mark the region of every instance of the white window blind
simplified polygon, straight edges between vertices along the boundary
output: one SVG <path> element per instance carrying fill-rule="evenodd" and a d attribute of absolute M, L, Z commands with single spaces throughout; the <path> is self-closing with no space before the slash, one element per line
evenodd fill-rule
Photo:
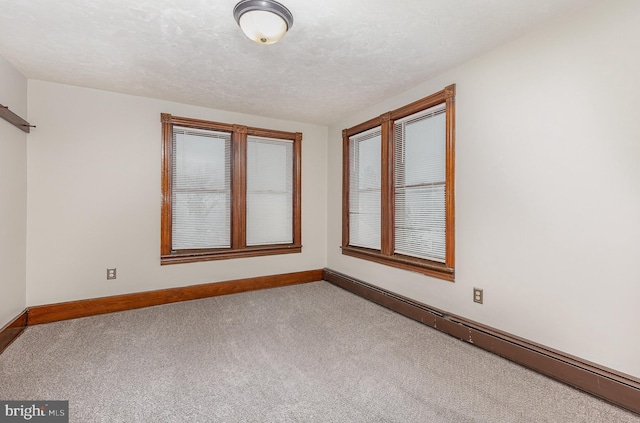
<path fill-rule="evenodd" d="M 230 248 L 230 221 L 231 199 L 230 172 L 230 133 L 185 128 L 174 126 L 173 131 L 172 224 L 172 249 Z"/>
<path fill-rule="evenodd" d="M 446 177 L 446 120 L 445 105 L 443 104 L 395 122 L 395 181 L 394 185 L 395 201 L 395 253 L 418 257 L 445 263 L 446 253 L 445 185 Z"/>
<path fill-rule="evenodd" d="M 246 241 L 248 246 L 288 243 L 293 243 L 293 141 L 248 136 L 247 141 L 247 158 Z"/>
<path fill-rule="evenodd" d="M 380 250 L 381 246 L 381 129 L 379 127 L 356 135 L 349 138 L 350 185 L 349 190 L 349 244 L 351 245 Z"/>

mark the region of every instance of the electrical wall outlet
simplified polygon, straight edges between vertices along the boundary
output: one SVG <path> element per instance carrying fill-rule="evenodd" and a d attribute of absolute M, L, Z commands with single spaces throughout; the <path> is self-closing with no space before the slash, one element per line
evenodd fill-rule
<path fill-rule="evenodd" d="M 473 288 L 474 296 L 474 302 L 481 304 L 483 304 L 483 289 L 477 288 Z"/>
<path fill-rule="evenodd" d="M 113 268 L 109 269 L 108 267 L 107 272 L 107 280 L 112 280 L 116 279 L 116 268 Z"/>

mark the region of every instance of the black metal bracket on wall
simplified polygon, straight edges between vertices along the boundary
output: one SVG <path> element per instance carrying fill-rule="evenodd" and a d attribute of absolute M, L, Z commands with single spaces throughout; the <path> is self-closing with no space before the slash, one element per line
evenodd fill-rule
<path fill-rule="evenodd" d="M 23 119 L 11 111 L 10 111 L 8 107 L 0 104 L 0 117 L 7 121 L 18 128 L 27 133 L 30 133 L 30 128 L 35 127 L 34 125 L 30 125 L 27 121 Z"/>

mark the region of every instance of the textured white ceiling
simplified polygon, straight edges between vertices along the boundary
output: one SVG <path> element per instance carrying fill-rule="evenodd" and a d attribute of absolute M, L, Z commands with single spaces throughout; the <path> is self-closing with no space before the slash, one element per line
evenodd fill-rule
<path fill-rule="evenodd" d="M 293 27 L 281 42 L 268 46 L 257 45 L 246 38 L 233 20 L 232 11 L 237 0 L 0 0 L 0 53 L 28 78 L 88 87 L 270 117 L 328 125 L 347 115 L 401 92 L 532 29 L 537 25 L 556 16 L 573 12 L 593 0 L 280 0 L 294 15 Z"/>

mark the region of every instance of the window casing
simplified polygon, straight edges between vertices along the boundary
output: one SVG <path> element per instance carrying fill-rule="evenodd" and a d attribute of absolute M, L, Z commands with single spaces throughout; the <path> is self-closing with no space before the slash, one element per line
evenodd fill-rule
<path fill-rule="evenodd" d="M 455 221 L 454 193 L 455 149 L 455 84 L 432 95 L 343 131 L 343 229 L 342 250 L 344 254 L 418 272 L 450 281 L 454 281 Z"/>
<path fill-rule="evenodd" d="M 161 264 L 167 264 L 301 252 L 301 133 L 286 132 L 206 121 L 161 114 L 163 143 L 162 176 Z"/>

